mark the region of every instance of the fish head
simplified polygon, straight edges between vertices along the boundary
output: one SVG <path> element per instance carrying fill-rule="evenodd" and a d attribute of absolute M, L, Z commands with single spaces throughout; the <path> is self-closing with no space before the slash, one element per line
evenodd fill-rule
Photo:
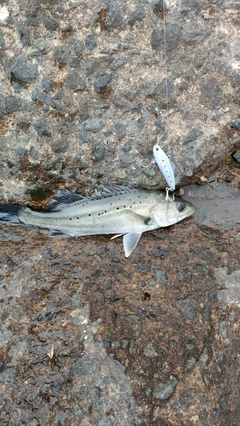
<path fill-rule="evenodd" d="M 189 202 L 179 198 L 175 198 L 174 200 L 160 200 L 158 204 L 154 207 L 152 211 L 154 218 L 160 227 L 164 227 L 172 225 L 194 214 L 196 209 L 194 205 Z"/>

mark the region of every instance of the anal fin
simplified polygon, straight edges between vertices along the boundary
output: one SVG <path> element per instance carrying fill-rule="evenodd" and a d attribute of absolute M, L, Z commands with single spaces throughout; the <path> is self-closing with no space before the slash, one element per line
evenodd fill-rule
<path fill-rule="evenodd" d="M 138 233 L 137 232 L 133 233 L 128 233 L 124 235 L 123 240 L 123 245 L 126 259 L 127 258 L 128 258 L 136 247 L 141 237 L 142 233 Z"/>

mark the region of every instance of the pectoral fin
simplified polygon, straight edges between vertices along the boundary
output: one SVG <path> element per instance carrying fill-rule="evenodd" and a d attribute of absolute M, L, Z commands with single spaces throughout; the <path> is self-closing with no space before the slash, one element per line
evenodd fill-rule
<path fill-rule="evenodd" d="M 139 241 L 142 234 L 140 233 L 127 233 L 129 234 L 125 234 L 123 238 L 123 243 L 125 255 L 126 258 L 130 256 L 132 252 L 136 247 Z"/>

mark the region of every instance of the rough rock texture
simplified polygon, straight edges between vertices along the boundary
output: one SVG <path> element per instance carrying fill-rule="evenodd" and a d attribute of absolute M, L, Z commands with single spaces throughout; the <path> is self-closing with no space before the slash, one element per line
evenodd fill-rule
<path fill-rule="evenodd" d="M 9 12 L 10 17 L 0 20 L 1 69 L 0 100 L 1 140 L 0 179 L 2 194 L 6 199 L 26 200 L 29 187 L 51 185 L 54 191 L 59 184 L 70 187 L 93 187 L 102 180 L 138 186 L 164 185 L 156 167 L 147 167 L 151 160 L 153 143 L 158 140 L 177 165 L 177 181 L 184 183 L 193 179 L 197 172 L 208 175 L 239 143 L 239 71 L 240 55 L 238 37 L 239 8 L 237 2 L 222 1 L 166 1 L 164 31 L 163 2 L 156 0 L 135 0 L 127 1 L 106 0 L 82 2 L 48 1 L 31 0 L 18 2 L 0 2 Z"/>
<path fill-rule="evenodd" d="M 0 226 L 0 426 L 120 426 L 239 425 L 239 399 L 240 241 L 239 228 L 240 150 L 240 86 L 239 3 L 231 0 L 128 0 L 68 1 L 54 0 L 0 1 L 0 203 L 8 202 L 42 208 L 58 187 L 87 192 L 103 181 L 146 187 L 166 186 L 156 165 L 151 164 L 153 145 L 157 140 L 175 162 L 177 182 L 199 184 L 186 189 L 186 195 L 197 207 L 196 217 L 172 227 L 145 234 L 131 257 L 125 260 L 120 239 L 110 241 L 109 236 L 72 239 L 50 239 L 48 233 L 37 228 Z M 164 29 L 163 4 L 166 4 L 166 25 Z"/>

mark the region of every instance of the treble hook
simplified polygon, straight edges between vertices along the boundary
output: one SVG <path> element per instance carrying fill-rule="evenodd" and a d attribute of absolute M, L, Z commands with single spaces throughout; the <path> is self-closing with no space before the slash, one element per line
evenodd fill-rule
<path fill-rule="evenodd" d="M 171 188 L 167 187 L 166 190 L 166 196 L 165 200 L 168 201 L 174 201 L 175 197 L 173 193 L 172 198 L 169 197 L 169 191 L 171 191 Z"/>

